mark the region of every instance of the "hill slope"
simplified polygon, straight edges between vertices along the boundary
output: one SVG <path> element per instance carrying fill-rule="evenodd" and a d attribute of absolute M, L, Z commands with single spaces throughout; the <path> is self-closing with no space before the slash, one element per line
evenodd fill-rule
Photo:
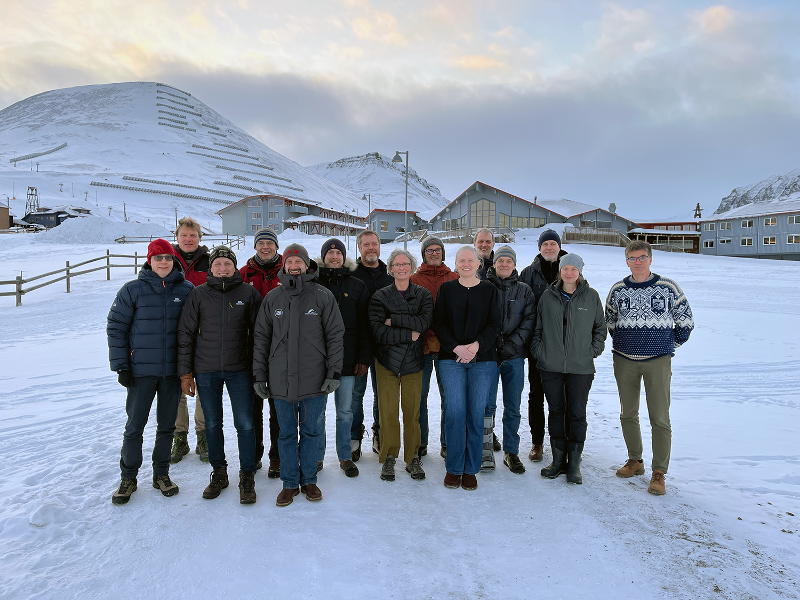
<path fill-rule="evenodd" d="M 800 169 L 796 169 L 785 175 L 774 175 L 755 184 L 736 188 L 727 196 L 723 199 L 714 214 L 719 214 L 748 204 L 790 200 L 800 200 Z"/>

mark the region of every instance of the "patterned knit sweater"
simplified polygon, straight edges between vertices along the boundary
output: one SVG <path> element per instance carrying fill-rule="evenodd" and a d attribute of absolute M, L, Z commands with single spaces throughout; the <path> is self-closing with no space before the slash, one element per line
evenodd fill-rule
<path fill-rule="evenodd" d="M 667 355 L 674 356 L 674 350 L 687 341 L 694 327 L 693 316 L 688 302 L 681 288 L 672 280 L 652 273 L 650 279 L 640 283 L 635 281 L 629 276 L 612 286 L 607 298 L 605 308 L 605 318 L 613 343 L 613 352 L 632 360 L 643 361 Z"/>

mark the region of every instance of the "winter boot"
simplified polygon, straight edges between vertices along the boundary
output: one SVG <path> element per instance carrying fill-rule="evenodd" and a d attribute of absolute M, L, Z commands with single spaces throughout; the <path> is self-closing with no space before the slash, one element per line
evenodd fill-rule
<path fill-rule="evenodd" d="M 641 475 L 645 473 L 644 465 L 642 460 L 628 459 L 624 465 L 616 471 L 616 476 L 623 478 L 629 478 L 635 475 Z"/>
<path fill-rule="evenodd" d="M 280 478 L 280 463 L 279 459 L 270 459 L 267 474 L 269 478 Z"/>
<path fill-rule="evenodd" d="M 411 463 L 406 465 L 405 470 L 410 474 L 412 479 L 416 480 L 420 480 L 425 479 L 425 473 L 421 466 L 421 462 L 418 455 L 415 455 L 413 458 Z"/>
<path fill-rule="evenodd" d="M 251 472 L 242 472 L 240 475 L 239 485 L 240 495 L 240 504 L 254 504 L 257 498 L 255 490 L 255 486 L 254 477 L 255 473 Z"/>
<path fill-rule="evenodd" d="M 132 494 L 137 488 L 137 482 L 136 478 L 123 478 L 119 487 L 112 497 L 112 503 L 119 505 L 124 504 L 128 502 Z"/>
<path fill-rule="evenodd" d="M 381 471 L 380 478 L 385 481 L 395 481 L 395 464 L 396 460 L 394 456 L 388 455 L 384 463 Z"/>
<path fill-rule="evenodd" d="M 355 463 L 351 460 L 347 460 L 345 461 L 340 461 L 340 467 L 344 472 L 347 477 L 352 478 L 359 476 L 359 471 Z"/>
<path fill-rule="evenodd" d="M 654 469 L 652 475 L 651 482 L 648 488 L 648 492 L 655 495 L 666 495 L 665 482 L 665 476 L 664 472 L 658 469 Z"/>
<path fill-rule="evenodd" d="M 491 471 L 495 470 L 496 466 L 493 450 L 493 417 L 484 417 L 483 446 L 482 454 L 481 471 Z"/>
<path fill-rule="evenodd" d="M 534 444 L 530 452 L 528 457 L 530 461 L 537 462 L 541 462 L 543 459 L 543 444 Z"/>
<path fill-rule="evenodd" d="M 179 463 L 185 455 L 189 453 L 190 449 L 187 439 L 187 433 L 184 432 L 174 434 L 173 444 L 171 452 L 171 463 Z"/>
<path fill-rule="evenodd" d="M 494 452 L 498 452 L 502 450 L 502 447 L 500 442 L 493 430 L 492 434 L 493 444 L 493 450 Z M 493 419 L 493 428 L 494 426 L 494 417 Z"/>
<path fill-rule="evenodd" d="M 195 450 L 196 454 L 198 454 L 201 461 L 207 463 L 209 462 L 207 442 L 206 441 L 205 431 L 201 430 L 196 432 L 197 436 L 197 444 Z"/>
<path fill-rule="evenodd" d="M 567 472 L 567 445 L 566 440 L 558 439 L 555 440 L 551 439 L 551 449 L 553 458 L 551 464 L 541 470 L 541 476 L 550 479 L 555 479 L 561 474 Z"/>
<path fill-rule="evenodd" d="M 504 458 L 503 463 L 509 468 L 512 473 L 517 474 L 524 474 L 526 469 L 524 465 L 519 458 L 518 454 L 513 454 L 506 452 L 504 454 Z"/>
<path fill-rule="evenodd" d="M 578 448 L 583 445 L 570 442 L 567 447 L 568 451 L 568 463 L 566 479 L 568 483 L 577 484 L 582 484 L 582 477 L 580 469 L 582 450 Z"/>
<path fill-rule="evenodd" d="M 158 475 L 153 477 L 153 487 L 161 491 L 162 495 L 166 497 L 171 497 L 179 493 L 179 487 L 171 481 L 169 475 Z"/>
<path fill-rule="evenodd" d="M 358 462 L 361 456 L 361 446 L 365 431 L 365 427 L 362 423 L 360 437 L 356 439 L 351 439 L 350 443 L 351 445 L 351 458 L 353 462 Z"/>
<path fill-rule="evenodd" d="M 226 467 L 218 467 L 213 469 L 210 478 L 210 482 L 201 495 L 205 499 L 215 499 L 220 495 L 221 491 L 229 486 L 229 481 Z"/>

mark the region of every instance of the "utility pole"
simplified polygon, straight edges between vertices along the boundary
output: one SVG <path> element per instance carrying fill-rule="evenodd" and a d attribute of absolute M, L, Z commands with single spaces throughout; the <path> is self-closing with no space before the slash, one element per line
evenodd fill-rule
<path fill-rule="evenodd" d="M 123 203 L 123 207 L 124 221 L 126 222 L 128 221 L 126 211 L 126 205 L 124 201 Z"/>
<path fill-rule="evenodd" d="M 175 222 L 176 232 L 178 228 L 178 215 L 177 206 L 175 206 Z"/>

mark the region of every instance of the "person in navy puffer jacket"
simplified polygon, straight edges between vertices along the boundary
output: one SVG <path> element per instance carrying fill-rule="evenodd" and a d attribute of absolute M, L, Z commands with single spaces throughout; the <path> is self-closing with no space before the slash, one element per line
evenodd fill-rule
<path fill-rule="evenodd" d="M 136 477 L 142 462 L 142 437 L 154 397 L 158 396 L 156 438 L 152 457 L 153 471 L 153 487 L 160 490 L 164 496 L 172 496 L 178 493 L 178 487 L 169 479 L 170 454 L 181 388 L 177 367 L 177 325 L 184 303 L 193 285 L 185 279 L 171 245 L 163 239 L 156 239 L 148 247 L 147 260 L 136 280 L 127 283 L 119 291 L 108 314 L 107 331 L 111 371 L 117 372 L 120 384 L 127 388 L 126 412 L 128 417 L 125 429 L 120 461 L 121 484 L 111 500 L 115 504 L 126 504 L 137 485 Z"/>

